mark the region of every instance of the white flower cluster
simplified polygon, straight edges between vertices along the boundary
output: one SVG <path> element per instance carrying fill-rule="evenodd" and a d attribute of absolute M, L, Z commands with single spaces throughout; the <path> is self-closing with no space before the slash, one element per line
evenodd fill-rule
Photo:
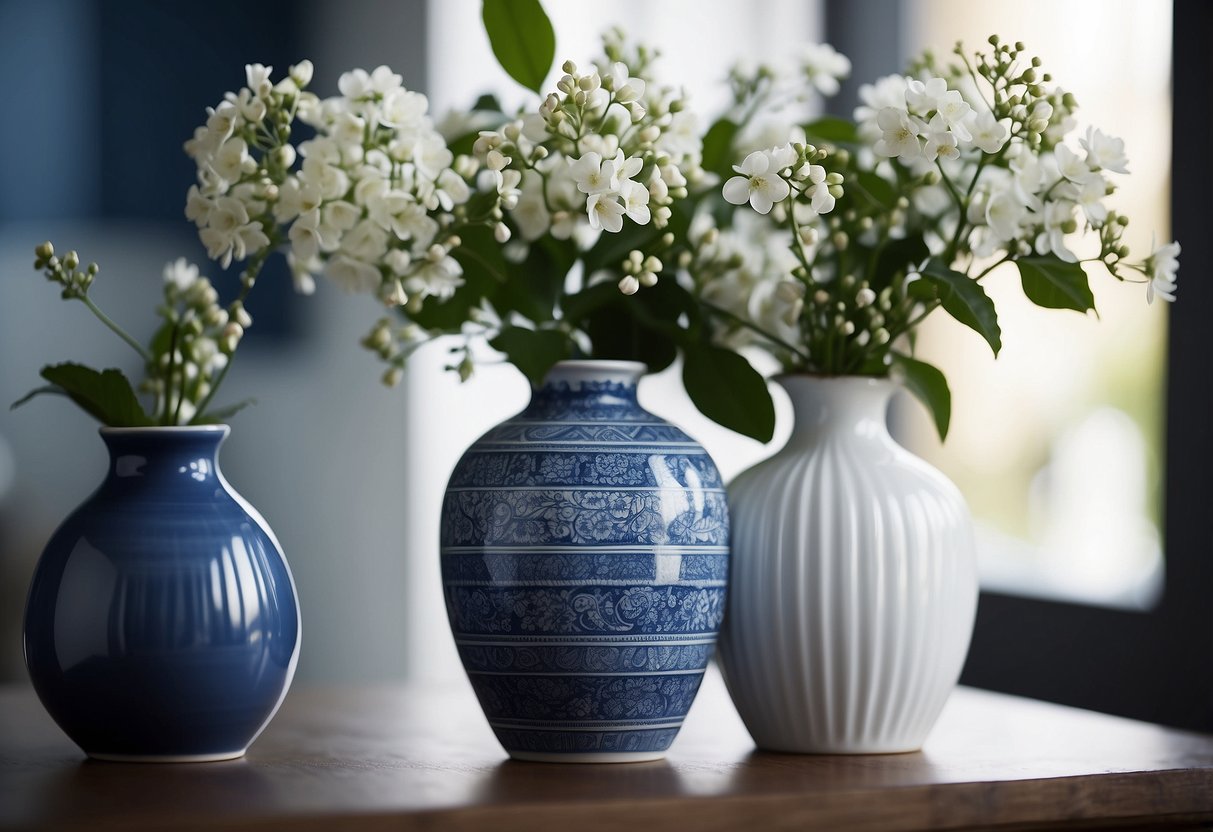
<path fill-rule="evenodd" d="M 270 246 L 268 204 L 275 195 L 273 182 L 263 170 L 269 164 L 288 169 L 293 162 L 293 148 L 279 140 L 280 113 L 288 113 L 287 124 L 301 101 L 308 101 L 303 91 L 313 74 L 311 64 L 305 61 L 291 68 L 291 73 L 276 86 L 270 80 L 271 68 L 256 64 L 246 66 L 246 86 L 236 93 L 228 92 L 221 103 L 207 110 L 207 122 L 196 129 L 192 138 L 184 144 L 186 153 L 196 161 L 198 184 L 189 188 L 185 213 L 197 226 L 209 257 L 219 261 L 224 268 Z"/>
<path fill-rule="evenodd" d="M 828 213 L 835 207 L 836 198 L 842 195 L 842 176 L 828 173 L 824 167 L 812 162 L 818 158 L 814 147 L 797 143 L 750 153 L 734 170 L 738 175 L 730 178 L 723 187 L 723 196 L 729 202 L 736 205 L 748 204 L 761 214 L 768 214 L 774 206 L 792 195 L 799 211 L 813 216 Z"/>
<path fill-rule="evenodd" d="M 538 110 L 493 131 L 481 131 L 473 152 L 490 171 L 498 172 L 509 194 L 508 217 L 526 244 L 549 234 L 557 240 L 575 239 L 582 250 L 591 247 L 601 232 L 620 233 L 625 220 L 662 229 L 670 220 L 673 200 L 686 196 L 688 182 L 700 178 L 701 143 L 696 116 L 686 109 L 681 95 L 652 83 L 619 59 L 582 73 L 572 61 L 566 62 L 555 92 L 547 96 Z"/>
<path fill-rule="evenodd" d="M 269 80 L 270 68 L 248 66 L 248 87 L 226 97 L 186 149 L 197 161 L 199 184 L 190 191 L 186 214 L 197 223 L 209 254 L 224 263 L 267 253 L 275 247 L 289 242 L 289 261 L 299 290 L 309 293 L 314 287 L 313 274 L 321 273 L 346 290 L 377 295 L 385 304 L 418 307 L 426 297 L 449 298 L 462 282 L 462 268 L 450 252 L 461 243 L 455 228 L 462 222 L 481 222 L 498 209 L 496 196 L 481 208 L 487 217 L 468 217 L 467 208 L 478 166 L 473 158 L 455 158 L 429 117 L 427 97 L 403 88 L 401 77 L 383 65 L 369 73 L 358 68 L 339 77 L 340 95 L 322 100 L 304 90 L 312 69 L 305 61 L 274 87 Z M 316 136 L 293 146 L 289 127 L 295 118 L 315 129 Z"/>
<path fill-rule="evenodd" d="M 139 389 L 156 397 L 155 413 L 168 413 L 170 424 L 189 424 L 197 412 L 200 403 L 207 401 L 252 320 L 240 301 L 233 302 L 227 309 L 220 305 L 218 293 L 207 277 L 201 275 L 198 267 L 181 257 L 164 267 L 164 303 L 159 310 L 164 322 L 161 333 L 155 340 L 146 378 Z"/>

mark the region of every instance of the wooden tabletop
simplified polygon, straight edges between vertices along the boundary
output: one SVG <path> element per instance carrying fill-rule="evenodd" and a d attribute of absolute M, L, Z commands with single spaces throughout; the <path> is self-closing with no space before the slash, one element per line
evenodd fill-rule
<path fill-rule="evenodd" d="M 1213 819 L 1213 738 L 1053 705 L 970 689 L 957 690 L 921 754 L 835 757 L 772 754 L 756 752 L 713 670 L 666 762 L 583 766 L 510 762 L 504 757 L 466 686 L 294 691 L 271 726 L 243 761 L 188 765 L 91 763 L 56 729 L 27 687 L 0 687 L 0 829 L 491 830 L 495 832 L 774 829 L 915 830 L 993 827 L 1052 828 L 1066 823 L 1086 829 L 1146 822 L 1194 829 Z"/>

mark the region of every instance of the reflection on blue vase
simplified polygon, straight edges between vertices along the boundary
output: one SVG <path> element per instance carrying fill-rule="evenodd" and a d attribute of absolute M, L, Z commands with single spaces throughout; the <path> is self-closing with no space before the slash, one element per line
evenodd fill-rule
<path fill-rule="evenodd" d="M 454 469 L 442 507 L 441 546 L 445 598 L 459 653 L 491 725 L 507 752 L 519 759 L 568 762 L 620 762 L 660 759 L 673 740 L 696 693 L 713 650 L 723 611 L 728 564 L 728 518 L 721 478 L 709 455 L 683 432 L 639 407 L 635 387 L 645 365 L 630 362 L 584 361 L 558 363 L 526 409 L 475 442 Z"/>
<path fill-rule="evenodd" d="M 240 756 L 275 713 L 289 686 L 299 653 L 300 623 L 293 580 L 275 537 L 261 517 L 225 481 L 217 464 L 219 446 L 229 433 L 225 425 L 192 428 L 101 429 L 110 454 L 109 474 L 100 487 L 56 530 L 37 565 L 27 605 L 25 623 L 25 657 L 37 693 L 56 722 L 90 756 L 103 759 L 182 761 L 226 759 Z"/>

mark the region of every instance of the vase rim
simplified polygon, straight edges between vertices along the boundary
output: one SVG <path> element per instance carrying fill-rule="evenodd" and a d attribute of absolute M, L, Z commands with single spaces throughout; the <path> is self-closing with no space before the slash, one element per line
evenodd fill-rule
<path fill-rule="evenodd" d="M 771 376 L 770 380 L 780 383 L 786 380 L 802 380 L 832 383 L 852 383 L 856 382 L 865 383 L 870 386 L 892 385 L 899 387 L 900 383 L 890 375 L 878 376 L 851 374 L 831 375 L 807 372 L 782 372 Z"/>
<path fill-rule="evenodd" d="M 230 433 L 230 426 L 226 424 L 212 424 L 208 425 L 191 425 L 119 427 L 103 426 L 98 429 L 101 436 L 133 436 L 141 434 L 162 434 L 166 433 L 189 434 L 221 434 L 225 436 Z"/>
<path fill-rule="evenodd" d="M 635 372 L 642 373 L 647 371 L 647 366 L 644 362 L 618 359 L 570 359 L 557 362 L 552 369 L 560 368 L 573 370 L 582 369 L 598 371 Z"/>

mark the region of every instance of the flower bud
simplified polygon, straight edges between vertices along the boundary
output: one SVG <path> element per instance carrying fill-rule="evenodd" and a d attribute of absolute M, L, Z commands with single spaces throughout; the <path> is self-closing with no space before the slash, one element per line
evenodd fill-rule
<path fill-rule="evenodd" d="M 35 252 L 37 257 L 44 260 L 48 260 L 54 256 L 54 249 L 52 243 L 47 241 L 36 247 Z"/>
<path fill-rule="evenodd" d="M 472 376 L 474 368 L 473 364 L 470 358 L 465 357 L 459 364 L 457 369 L 461 382 L 465 382 Z"/>
<path fill-rule="evenodd" d="M 399 385 L 403 378 L 403 370 L 399 367 L 391 367 L 384 372 L 381 380 L 384 385 L 389 388 L 393 388 Z"/>
<path fill-rule="evenodd" d="M 640 283 L 637 277 L 629 275 L 622 278 L 619 282 L 618 287 L 621 293 L 625 295 L 634 295 L 639 291 Z"/>
<path fill-rule="evenodd" d="M 230 318 L 243 328 L 251 326 L 253 322 L 251 316 L 240 302 L 236 301 L 231 305 L 231 309 L 229 313 Z"/>
<path fill-rule="evenodd" d="M 566 60 L 562 65 L 562 71 L 568 75 L 574 75 L 577 71 L 577 65 L 571 60 Z"/>
<path fill-rule="evenodd" d="M 511 236 L 511 232 L 508 226 L 503 223 L 499 223 L 494 226 L 493 231 L 494 238 L 498 244 L 503 244 L 508 242 Z"/>
<path fill-rule="evenodd" d="M 651 287 L 657 284 L 659 280 L 658 275 L 651 271 L 646 270 L 640 273 L 636 278 L 641 286 L 647 287 Z"/>

